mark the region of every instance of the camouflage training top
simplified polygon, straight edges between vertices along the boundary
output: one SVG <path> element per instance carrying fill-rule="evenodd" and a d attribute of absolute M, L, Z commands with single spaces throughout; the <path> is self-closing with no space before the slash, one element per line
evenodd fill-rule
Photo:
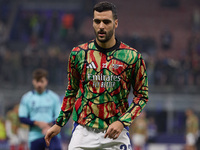
<path fill-rule="evenodd" d="M 59 116 L 55 123 L 61 127 L 65 125 L 72 113 L 73 120 L 79 124 L 80 124 L 94 128 L 105 129 L 112 123 L 118 120 L 122 122 L 124 126 L 129 126 L 140 113 L 148 101 L 148 84 L 145 64 L 140 53 L 129 46 L 117 40 L 116 44 L 112 48 L 104 49 L 97 45 L 96 41 L 93 40 L 73 48 L 69 57 L 68 68 L 68 85 Z M 132 102 L 129 107 L 128 96 L 132 85 L 134 97 Z"/>

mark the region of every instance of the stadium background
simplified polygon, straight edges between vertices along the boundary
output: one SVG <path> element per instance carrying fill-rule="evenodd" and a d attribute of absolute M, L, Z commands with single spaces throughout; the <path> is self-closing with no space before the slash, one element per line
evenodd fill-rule
<path fill-rule="evenodd" d="M 173 149 L 181 148 L 185 141 L 184 137 L 185 131 L 185 109 L 192 108 L 199 117 L 200 95 L 199 90 L 200 86 L 200 2 L 197 0 L 130 0 L 107 0 L 114 3 L 118 8 L 119 27 L 116 32 L 118 38 L 141 52 L 146 62 L 149 79 L 149 102 L 145 108 L 148 117 L 154 117 L 158 128 L 158 134 L 156 140 L 156 144 L 165 144 L 163 148 L 167 147 Z M 38 67 L 46 68 L 49 72 L 49 88 L 57 92 L 62 98 L 64 94 L 67 84 L 66 76 L 68 55 L 73 47 L 94 38 L 94 34 L 92 26 L 92 11 L 93 5 L 100 0 L 59 0 L 55 1 L 51 0 L 0 0 L 0 114 L 3 118 L 9 109 L 20 102 L 20 99 L 23 94 L 32 88 L 31 83 L 31 74 L 32 70 Z M 162 150 L 160 145 L 159 150 Z M 130 101 L 132 96 L 130 94 Z"/>

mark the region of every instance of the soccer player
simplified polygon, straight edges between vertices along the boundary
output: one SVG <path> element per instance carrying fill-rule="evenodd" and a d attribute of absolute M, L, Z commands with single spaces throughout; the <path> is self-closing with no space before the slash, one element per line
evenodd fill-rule
<path fill-rule="evenodd" d="M 19 148 L 20 146 L 21 141 L 20 140 L 19 136 L 18 132 L 19 134 L 20 125 L 21 125 L 19 120 L 18 113 L 18 105 L 14 105 L 12 109 L 7 112 L 6 117 L 5 125 L 6 129 L 6 135 L 7 135 L 10 148 L 10 150 L 14 150 Z"/>
<path fill-rule="evenodd" d="M 133 132 L 131 136 L 132 142 L 134 146 L 134 148 L 132 149 L 137 150 L 144 150 L 145 148 L 145 146 L 147 138 L 147 134 L 148 130 L 147 125 L 146 112 L 143 111 L 140 115 L 133 123 L 130 127 L 130 130 L 132 127 Z"/>
<path fill-rule="evenodd" d="M 197 141 L 197 137 L 200 135 L 198 135 L 199 129 L 199 120 L 198 118 L 192 109 L 188 108 L 188 110 L 187 108 L 185 112 L 186 116 L 186 148 L 185 146 L 186 150 L 196 150 L 196 145 L 195 145 Z"/>
<path fill-rule="evenodd" d="M 46 70 L 42 69 L 36 69 L 33 73 L 33 77 L 32 82 L 34 89 L 35 90 L 30 91 L 23 95 L 23 96 L 20 103 L 19 110 L 19 117 L 21 122 L 26 124 L 30 126 L 29 137 L 29 144 L 30 150 L 45 150 L 46 144 L 44 138 L 44 136 L 49 128 L 54 124 L 55 124 L 55 120 L 56 118 L 59 114 L 61 103 L 60 105 L 59 97 L 57 94 L 50 90 L 46 89 L 46 88 L 48 84 L 48 73 Z M 52 143 L 48 146 L 50 150 L 61 150 L 61 144 L 60 140 L 58 136 L 56 136 L 52 139 Z"/>
<path fill-rule="evenodd" d="M 64 99 L 62 104 L 60 113 L 56 121 L 56 124 L 49 129 L 45 137 L 45 141 L 49 146 L 51 138 L 58 134 L 63 126 L 65 125 L 72 114 L 74 122 L 74 128 L 71 140 L 68 148 L 69 150 L 102 149 L 131 149 L 130 139 L 128 135 L 128 128 L 133 121 L 141 112 L 148 100 L 148 84 L 145 64 L 140 53 L 133 48 L 132 48 L 115 38 L 115 30 L 118 26 L 117 14 L 115 5 L 109 2 L 100 2 L 94 6 L 93 11 L 94 15 L 93 22 L 93 27 L 97 38 L 88 42 L 73 48 L 69 57 L 68 70 L 68 85 Z M 132 85 L 134 92 L 135 97 L 129 107 L 127 99 Z"/>

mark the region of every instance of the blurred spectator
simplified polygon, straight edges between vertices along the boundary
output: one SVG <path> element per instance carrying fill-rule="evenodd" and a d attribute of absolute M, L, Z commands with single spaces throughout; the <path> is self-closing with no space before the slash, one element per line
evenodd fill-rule
<path fill-rule="evenodd" d="M 62 25 L 64 29 L 69 29 L 73 28 L 74 24 L 74 15 L 72 14 L 64 14 L 62 17 Z"/>
<path fill-rule="evenodd" d="M 165 29 L 163 33 L 161 35 L 161 46 L 163 50 L 169 50 L 172 46 L 172 41 L 173 39 L 172 34 L 169 29 Z"/>
<path fill-rule="evenodd" d="M 5 42 L 6 28 L 7 30 L 5 23 L 4 25 L 3 21 L 0 20 L 0 44 L 4 42 Z"/>
<path fill-rule="evenodd" d="M 5 125 L 5 121 L 3 117 L 1 115 L 0 118 L 0 149 L 7 149 L 8 147 L 7 138 Z"/>
<path fill-rule="evenodd" d="M 155 76 L 154 78 L 155 74 L 155 57 L 152 55 L 147 54 L 149 53 L 142 53 L 143 57 L 146 62 L 147 71 L 148 75 L 148 81 L 149 85 L 154 85 L 155 83 Z"/>
<path fill-rule="evenodd" d="M 20 146 L 19 150 L 28 150 L 28 139 L 29 127 L 25 124 L 21 123 L 20 128 L 18 130 L 18 136 L 20 140 Z"/>
<path fill-rule="evenodd" d="M 0 141 L 5 141 L 6 139 L 6 135 L 5 122 L 2 116 L 0 116 Z"/>
<path fill-rule="evenodd" d="M 196 85 L 200 85 L 200 33 L 198 32 L 192 34 L 188 41 L 188 52 L 187 52 L 190 58 L 190 62 L 189 60 L 190 66 L 190 77 L 189 84 Z"/>
<path fill-rule="evenodd" d="M 154 117 L 149 117 L 148 120 L 148 141 L 146 142 L 151 143 L 155 143 L 156 142 L 157 132 L 157 125 L 156 125 Z"/>
<path fill-rule="evenodd" d="M 6 25 L 7 25 L 9 17 L 11 10 L 10 12 L 11 8 L 11 1 L 9 0 L 1 0 L 0 3 L 0 21 L 1 21 Z"/>
<path fill-rule="evenodd" d="M 197 117 L 192 109 L 188 109 L 185 111 L 186 119 L 186 150 L 196 150 L 196 146 L 195 145 L 197 141 L 199 130 L 199 121 L 198 117 Z"/>
<path fill-rule="evenodd" d="M 133 150 L 143 150 L 145 149 L 145 145 L 147 140 L 148 132 L 148 128 L 146 116 L 146 112 L 144 110 L 140 115 L 133 123 L 130 127 L 131 137 L 132 142 L 133 146 Z"/>
<path fill-rule="evenodd" d="M 6 133 L 9 141 L 10 149 L 11 150 L 26 150 L 27 148 L 27 141 L 26 141 L 27 139 L 26 134 L 22 134 L 24 135 L 22 137 L 26 139 L 26 140 L 21 141 L 23 140 L 20 138 L 21 125 L 18 115 L 18 111 L 19 105 L 14 105 L 14 106 L 11 110 L 7 112 L 6 121 Z"/>
<path fill-rule="evenodd" d="M 180 0 L 161 0 L 161 6 L 166 7 L 176 8 L 180 6 Z"/>
<path fill-rule="evenodd" d="M 5 32 L 7 27 L 11 27 L 10 31 L 9 44 L 7 44 L 6 51 L 0 55 L 0 81 L 3 81 L 2 85 L 6 86 L 27 85 L 31 79 L 28 75 L 37 67 L 41 66 L 50 72 L 51 84 L 60 85 L 65 78 L 65 74 L 63 77 L 63 70 L 65 70 L 66 64 L 60 59 L 61 55 L 65 55 L 65 59 L 67 59 L 69 51 L 75 44 L 83 43 L 79 41 L 87 41 L 88 34 L 83 35 L 79 32 L 88 28 L 84 24 L 88 22 L 88 17 L 91 17 L 84 6 L 83 11 L 78 10 L 70 11 L 63 9 L 60 10 L 48 8 L 44 9 L 38 7 L 38 9 L 28 9 L 25 7 L 19 7 L 17 12 L 12 21 L 13 25 L 7 25 L 10 12 L 10 4 L 13 2 L 9 0 L 0 0 L 0 42 Z M 168 24 L 165 29 L 154 33 L 154 31 L 150 32 L 150 26 L 148 27 L 149 33 L 142 34 L 137 32 L 131 33 L 120 34 L 119 38 L 123 38 L 126 43 L 143 53 L 147 54 L 147 70 L 149 74 L 149 83 L 153 85 L 176 85 L 180 86 L 189 85 L 200 86 L 200 40 L 198 31 L 192 32 L 192 36 L 189 40 L 189 45 L 187 54 L 181 59 L 175 56 L 177 60 L 171 57 L 165 56 L 160 57 L 158 54 L 160 50 L 157 50 L 157 45 L 161 45 L 162 50 L 173 50 L 178 50 L 180 46 L 175 47 L 171 46 L 179 39 L 173 39 L 173 34 L 175 36 L 174 28 Z M 190 13 L 193 12 L 193 23 L 189 25 L 196 24 L 195 26 L 199 26 L 199 10 L 196 6 Z M 163 0 L 162 3 L 166 6 L 171 6 L 176 3 L 177 5 L 179 0 L 174 1 L 172 0 Z M 184 28 L 186 27 L 183 22 L 182 28 L 179 29 L 184 32 L 187 38 L 190 28 Z M 59 49 L 52 57 L 51 49 Z M 92 5 L 95 0 L 87 0 L 90 4 L 86 6 Z M 166 13 L 170 13 L 171 10 L 165 9 Z M 82 6 L 89 3 L 80 2 Z M 185 16 L 185 22 L 189 22 Z M 177 66 L 178 62 L 180 66 L 177 70 Z M 181 13 L 187 13 L 186 10 Z"/>
<path fill-rule="evenodd" d="M 8 83 L 12 81 L 12 67 L 13 69 L 12 64 L 12 53 L 9 49 L 6 49 L 5 53 L 4 51 L 4 54 L 2 66 L 2 77 L 4 81 L 8 82 Z"/>
<path fill-rule="evenodd" d="M 59 38 L 60 34 L 60 32 L 59 34 L 61 27 L 61 21 L 59 13 L 57 11 L 53 11 L 52 14 L 50 22 L 51 22 L 50 38 L 50 41 L 55 43 L 56 42 L 58 41 L 60 37 Z"/>
<path fill-rule="evenodd" d="M 200 27 L 200 16 L 199 9 L 194 9 L 192 16 L 192 30 L 195 32 L 199 31 Z"/>

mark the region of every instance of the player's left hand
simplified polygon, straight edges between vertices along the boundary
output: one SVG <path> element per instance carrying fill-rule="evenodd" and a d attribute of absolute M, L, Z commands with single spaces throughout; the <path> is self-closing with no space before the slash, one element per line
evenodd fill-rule
<path fill-rule="evenodd" d="M 116 121 L 112 123 L 108 128 L 104 137 L 105 139 L 107 137 L 113 139 L 117 139 L 122 131 L 124 127 L 124 126 L 120 121 Z"/>

